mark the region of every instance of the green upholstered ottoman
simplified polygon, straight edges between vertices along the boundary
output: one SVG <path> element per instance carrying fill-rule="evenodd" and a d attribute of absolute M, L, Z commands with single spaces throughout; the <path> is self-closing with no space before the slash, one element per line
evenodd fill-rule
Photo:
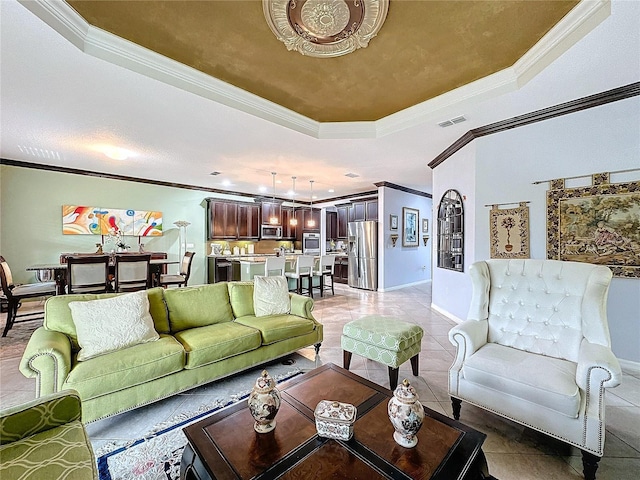
<path fill-rule="evenodd" d="M 396 387 L 398 380 L 398 369 L 401 364 L 410 359 L 414 376 L 418 376 L 418 355 L 421 349 L 421 342 L 423 335 L 422 327 L 393 318 L 374 315 L 368 315 L 344 325 L 341 341 L 344 368 L 348 370 L 353 353 L 372 360 L 388 365 L 390 386 L 393 391 Z"/>

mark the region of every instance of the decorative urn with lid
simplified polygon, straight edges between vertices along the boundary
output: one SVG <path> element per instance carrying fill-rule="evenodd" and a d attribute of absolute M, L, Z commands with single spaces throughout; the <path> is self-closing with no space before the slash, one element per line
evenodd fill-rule
<path fill-rule="evenodd" d="M 276 422 L 275 418 L 281 404 L 281 398 L 279 390 L 276 387 L 276 382 L 271 378 L 265 369 L 257 379 L 248 400 L 249 411 L 255 420 L 254 425 L 255 431 L 259 433 L 265 433 L 269 432 L 275 428 Z"/>
<path fill-rule="evenodd" d="M 418 442 L 416 435 L 423 423 L 424 417 L 424 411 L 423 407 L 419 401 L 415 388 L 411 386 L 408 380 L 404 379 L 402 383 L 398 385 L 388 403 L 388 414 L 395 431 L 393 435 L 394 440 L 400 445 L 407 448 L 411 448 L 416 446 Z"/>

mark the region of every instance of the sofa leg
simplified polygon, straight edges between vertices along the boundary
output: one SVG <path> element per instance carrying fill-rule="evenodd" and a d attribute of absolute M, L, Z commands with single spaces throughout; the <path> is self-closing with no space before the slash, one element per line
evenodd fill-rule
<path fill-rule="evenodd" d="M 461 404 L 461 400 L 453 397 L 451 397 L 452 405 L 453 416 L 455 420 L 459 420 L 460 418 Z"/>
<path fill-rule="evenodd" d="M 418 376 L 419 374 L 419 357 L 417 353 L 415 356 L 410 359 L 411 364 L 412 368 L 412 372 L 414 376 Z"/>
<path fill-rule="evenodd" d="M 319 354 L 320 346 L 321 348 L 321 343 L 316 343 L 318 344 L 314 344 L 315 350 L 315 354 L 317 355 Z"/>
<path fill-rule="evenodd" d="M 585 451 L 582 451 L 583 473 L 585 480 L 596 480 L 596 473 L 598 466 L 598 462 L 602 458 Z"/>

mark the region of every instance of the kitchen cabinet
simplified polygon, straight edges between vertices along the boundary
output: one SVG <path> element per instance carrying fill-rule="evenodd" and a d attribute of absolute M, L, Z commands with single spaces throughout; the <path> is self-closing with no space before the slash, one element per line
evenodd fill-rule
<path fill-rule="evenodd" d="M 240 263 L 236 261 L 231 261 L 224 257 L 208 257 L 207 266 L 207 279 L 209 284 L 214 283 L 230 281 L 236 281 L 240 280 Z"/>
<path fill-rule="evenodd" d="M 238 239 L 248 239 L 255 240 L 259 239 L 260 233 L 260 218 L 261 212 L 260 205 L 256 204 L 238 204 L 237 219 L 238 235 Z"/>
<path fill-rule="evenodd" d="M 378 203 L 377 199 L 375 200 L 369 200 L 365 201 L 365 221 L 378 221 Z"/>
<path fill-rule="evenodd" d="M 364 201 L 360 201 L 356 202 L 352 202 L 349 217 L 349 221 L 364 221 L 366 216 L 366 210 Z"/>
<path fill-rule="evenodd" d="M 333 239 L 334 240 L 338 238 L 337 231 L 337 220 L 338 216 L 337 212 L 326 212 L 326 239 L 329 240 Z"/>
<path fill-rule="evenodd" d="M 238 233 L 237 224 L 238 204 L 236 203 L 221 201 L 214 199 L 207 199 L 207 217 L 208 239 L 237 239 Z"/>
<path fill-rule="evenodd" d="M 272 224 L 273 225 L 282 225 L 282 207 L 281 203 L 263 201 L 261 205 L 262 206 L 261 223 L 264 225 Z M 277 218 L 277 223 L 271 223 L 271 218 L 273 217 Z"/>
<path fill-rule="evenodd" d="M 310 210 L 309 208 L 301 208 L 296 211 L 296 217 L 298 221 L 296 232 L 296 241 L 302 241 L 303 233 L 306 232 L 320 232 L 320 223 L 321 211 L 317 209 Z M 313 219 L 316 224 L 312 227 L 308 225 L 309 219 Z"/>
<path fill-rule="evenodd" d="M 344 256 L 336 256 L 335 260 L 334 269 L 334 281 L 338 283 L 342 283 L 347 284 L 348 282 L 348 258 L 345 254 Z"/>
<path fill-rule="evenodd" d="M 342 239 L 346 239 L 348 235 L 348 223 L 349 205 L 342 205 L 337 207 L 337 238 Z"/>
<path fill-rule="evenodd" d="M 283 240 L 295 240 L 296 236 L 296 227 L 290 224 L 291 219 L 295 218 L 295 213 L 292 207 L 282 207 L 282 218 L 283 236 Z"/>

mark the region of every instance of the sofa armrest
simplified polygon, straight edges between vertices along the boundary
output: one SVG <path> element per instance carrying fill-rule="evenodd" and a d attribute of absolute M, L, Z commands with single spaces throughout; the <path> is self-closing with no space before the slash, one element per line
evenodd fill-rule
<path fill-rule="evenodd" d="M 291 307 L 291 314 L 316 321 L 312 314 L 312 311 L 314 307 L 314 302 L 310 297 L 304 296 L 294 293 L 290 293 Z"/>
<path fill-rule="evenodd" d="M 457 349 L 457 356 L 461 356 L 461 361 L 467 358 L 477 351 L 482 346 L 487 343 L 488 331 L 488 320 L 468 320 L 452 328 L 449 332 L 449 340 Z"/>
<path fill-rule="evenodd" d="M 578 362 L 576 372 L 576 382 L 580 389 L 588 391 L 593 395 L 599 395 L 601 388 L 612 388 L 618 386 L 621 380 L 622 374 L 619 362 L 609 347 L 603 345 L 592 343 L 584 339 L 581 344 L 578 357 Z"/>
<path fill-rule="evenodd" d="M 73 390 L 65 390 L 60 392 L 48 395 L 17 406 L 12 407 L 0 412 L 0 444 L 4 445 L 68 423 L 81 420 L 81 401 L 78 393 Z"/>
<path fill-rule="evenodd" d="M 70 371 L 72 358 L 70 340 L 65 334 L 39 327 L 32 335 L 28 343 L 19 366 L 21 373 L 28 378 L 36 378 L 36 393 L 38 397 L 59 391 Z"/>

